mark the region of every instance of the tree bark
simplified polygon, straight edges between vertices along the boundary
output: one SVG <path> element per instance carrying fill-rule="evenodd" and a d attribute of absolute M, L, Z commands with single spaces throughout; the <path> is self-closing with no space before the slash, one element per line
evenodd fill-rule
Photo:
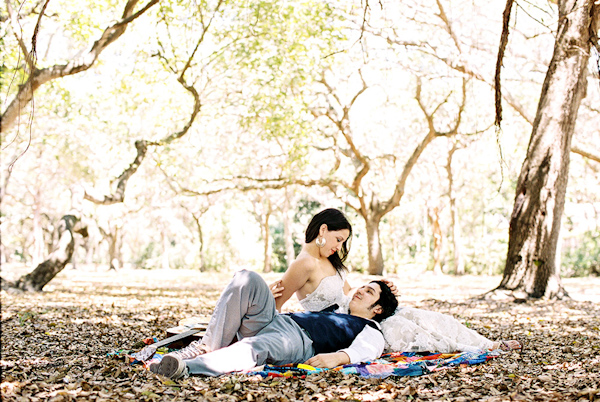
<path fill-rule="evenodd" d="M 380 239 L 380 230 L 379 226 L 381 218 L 379 215 L 371 215 L 365 219 L 366 225 L 368 248 L 368 260 L 369 264 L 368 269 L 368 273 L 372 275 L 382 275 L 384 268 L 383 257 Z"/>
<path fill-rule="evenodd" d="M 45 285 L 53 279 L 58 273 L 62 271 L 69 261 L 70 261 L 74 251 L 74 233 L 79 233 L 87 237 L 86 228 L 77 216 L 73 215 L 64 215 L 58 226 L 59 239 L 57 247 L 50 255 L 47 260 L 38 265 L 32 272 L 21 277 L 13 284 L 7 283 L 3 280 L 3 284 L 25 291 L 41 291 Z"/>
<path fill-rule="evenodd" d="M 497 289 L 520 293 L 529 298 L 560 298 L 566 295 L 557 272 L 556 255 L 568 177 L 571 143 L 579 106 L 586 91 L 586 68 L 590 53 L 591 35 L 597 35 L 598 29 L 597 23 L 599 6 L 594 6 L 594 0 L 570 0 L 558 2 L 559 13 L 558 30 L 553 54 L 542 89 L 527 154 L 518 179 L 514 206 L 510 221 L 508 253 L 503 278 Z"/>

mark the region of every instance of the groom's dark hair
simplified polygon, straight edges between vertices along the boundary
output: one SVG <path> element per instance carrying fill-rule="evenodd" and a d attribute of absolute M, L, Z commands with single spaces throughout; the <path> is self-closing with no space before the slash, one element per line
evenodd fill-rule
<path fill-rule="evenodd" d="M 389 317 L 393 315 L 396 310 L 398 306 L 398 301 L 396 297 L 392 292 L 389 286 L 385 282 L 381 281 L 373 281 L 370 283 L 375 283 L 379 285 L 381 290 L 380 296 L 378 301 L 374 303 L 371 307 L 374 307 L 378 305 L 382 308 L 382 313 L 376 314 L 373 318 L 376 322 L 380 322 Z"/>

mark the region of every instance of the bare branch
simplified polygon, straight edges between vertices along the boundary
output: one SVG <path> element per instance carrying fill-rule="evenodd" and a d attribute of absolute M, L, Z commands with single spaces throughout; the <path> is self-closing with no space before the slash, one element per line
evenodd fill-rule
<path fill-rule="evenodd" d="M 571 152 L 578 154 L 582 156 L 598 163 L 600 163 L 600 155 L 595 154 L 587 151 L 585 151 L 580 148 L 576 146 L 572 146 L 571 148 Z"/>
<path fill-rule="evenodd" d="M 381 206 L 377 212 L 380 217 L 388 213 L 398 206 L 404 194 L 406 182 L 414 166 L 425 149 L 436 137 L 443 136 L 451 136 L 457 134 L 459 128 L 466 103 L 466 78 L 463 79 L 462 90 L 463 98 L 455 119 L 453 127 L 447 132 L 443 133 L 436 131 L 434 121 L 434 113 L 429 113 L 426 108 L 421 97 L 422 83 L 419 77 L 417 77 L 417 83 L 415 93 L 415 98 L 424 115 L 428 125 L 428 131 L 417 146 L 405 164 L 401 174 L 395 187 L 394 192 L 388 201 L 380 203 Z"/>
<path fill-rule="evenodd" d="M 456 71 L 474 78 L 494 88 L 494 83 L 484 77 L 479 73 L 461 62 L 457 62 L 451 59 L 439 56 L 436 52 L 436 49 L 432 48 L 429 44 L 413 42 L 400 41 L 385 37 L 386 41 L 390 44 L 408 47 L 415 47 L 418 51 L 435 58 L 443 62 L 448 66 Z M 527 113 L 522 105 L 509 94 L 504 91 L 501 94 L 502 98 L 527 122 L 532 125 L 533 123 L 533 118 Z"/>
<path fill-rule="evenodd" d="M 502 116 L 502 107 L 501 102 L 502 98 L 501 93 L 501 83 L 500 76 L 504 54 L 508 41 L 510 16 L 514 0 L 507 0 L 507 1 L 503 15 L 503 25 L 497 60 L 495 74 L 495 103 L 496 113 L 495 122 L 496 126 L 500 127 Z"/>
<path fill-rule="evenodd" d="M 97 204 L 106 205 L 110 205 L 124 201 L 126 185 L 131 176 L 137 171 L 147 152 L 147 143 L 143 140 L 139 140 L 134 143 L 137 151 L 135 159 L 130 165 L 117 179 L 117 187 L 115 193 L 101 198 L 93 196 L 86 190 L 84 197 L 87 200 Z"/>
<path fill-rule="evenodd" d="M 460 43 L 457 36 L 456 35 L 453 30 L 450 22 L 440 1 L 441 0 L 436 0 L 438 6 L 439 12 L 440 12 L 438 16 L 441 18 L 444 23 L 446 30 L 452 39 L 454 43 L 454 44 L 459 52 L 462 53 L 462 51 Z"/>
<path fill-rule="evenodd" d="M 102 204 L 106 205 L 121 202 L 124 200 L 126 184 L 129 179 L 137 170 L 146 155 L 148 146 L 162 146 L 167 145 L 187 134 L 201 109 L 202 105 L 199 93 L 194 86 L 186 83 L 184 75 L 190 65 L 197 50 L 205 37 L 206 30 L 204 29 L 182 72 L 180 73 L 172 69 L 170 70 L 178 75 L 177 81 L 192 95 L 194 102 L 191 114 L 187 122 L 181 130 L 167 136 L 159 141 L 153 142 L 145 140 L 138 140 L 135 144 L 137 151 L 136 157 L 130 166 L 121 174 L 117 180 L 117 187 L 115 193 L 101 198 L 93 196 L 86 191 L 85 199 L 98 204 Z M 207 29 L 212 21 L 222 2 L 220 0 L 209 23 L 205 28 Z M 165 59 L 165 66 L 170 67 Z M 170 181 L 168 185 L 172 186 Z"/>
<path fill-rule="evenodd" d="M 31 72 L 34 68 L 34 63 L 31 58 L 31 54 L 24 41 L 22 35 L 22 30 L 17 18 L 17 13 L 16 15 L 13 9 L 10 0 L 5 0 L 6 5 L 10 23 L 14 35 L 24 56 L 26 64 L 27 64 Z"/>
<path fill-rule="evenodd" d="M 37 60 L 37 38 L 41 24 L 42 17 L 43 17 L 48 4 L 50 0 L 46 0 L 41 10 L 37 21 L 34 30 L 32 37 L 31 60 L 32 63 L 30 72 L 35 68 L 35 64 Z"/>
<path fill-rule="evenodd" d="M 202 18 L 203 30 L 202 34 L 197 43 L 186 64 L 182 70 L 180 75 L 180 79 L 183 79 L 184 74 L 190 66 L 193 59 L 200 45 L 203 41 L 206 33 L 209 28 L 215 17 L 217 12 L 221 6 L 224 0 L 219 0 L 219 1 L 215 8 L 214 12 L 207 25 L 204 27 L 203 16 Z"/>

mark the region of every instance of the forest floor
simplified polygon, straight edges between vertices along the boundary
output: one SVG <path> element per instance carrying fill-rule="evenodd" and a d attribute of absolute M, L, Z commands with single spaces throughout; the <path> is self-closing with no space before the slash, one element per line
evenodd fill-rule
<path fill-rule="evenodd" d="M 311 375 L 303 379 L 259 378 L 255 376 L 231 375 L 214 378 L 196 377 L 172 381 L 119 359 L 107 357 L 108 353 L 121 349 L 131 349 L 136 342 L 151 336 L 163 337 L 165 329 L 176 325 L 180 319 L 191 316 L 209 316 L 220 292 L 231 277 L 231 273 L 203 273 L 187 270 L 137 270 L 107 271 L 103 268 L 81 266 L 77 270 L 66 268 L 39 294 L 14 294 L 1 290 L 1 337 L 2 401 L 119 401 L 246 400 L 250 401 L 331 400 L 363 401 L 382 400 L 466 401 L 473 400 L 502 401 L 600 401 L 600 278 L 565 279 L 564 284 L 573 299 L 560 301 L 533 301 L 522 303 L 481 300 L 474 297 L 499 284 L 500 277 L 452 276 L 424 274 L 390 275 L 402 295 L 401 304 L 451 314 L 490 339 L 518 339 L 524 346 L 522 351 L 507 353 L 480 365 L 448 369 L 417 377 L 390 377 L 380 380 L 329 372 Z M 1 274 L 7 279 L 15 279 L 26 270 L 3 265 Z M 353 273 L 348 277 L 351 284 L 360 285 L 370 277 Z M 269 284 L 281 274 L 263 275 Z M 288 306 L 297 310 L 298 304 L 294 299 Z"/>

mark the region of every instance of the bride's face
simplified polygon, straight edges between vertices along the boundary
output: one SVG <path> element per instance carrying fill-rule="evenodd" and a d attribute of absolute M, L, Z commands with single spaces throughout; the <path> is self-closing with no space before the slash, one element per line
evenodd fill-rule
<path fill-rule="evenodd" d="M 350 232 L 348 229 L 343 229 L 335 231 L 330 231 L 325 229 L 322 235 L 326 242 L 324 247 L 321 248 L 321 255 L 328 257 L 337 252 L 341 249 L 344 242 L 349 238 Z"/>

